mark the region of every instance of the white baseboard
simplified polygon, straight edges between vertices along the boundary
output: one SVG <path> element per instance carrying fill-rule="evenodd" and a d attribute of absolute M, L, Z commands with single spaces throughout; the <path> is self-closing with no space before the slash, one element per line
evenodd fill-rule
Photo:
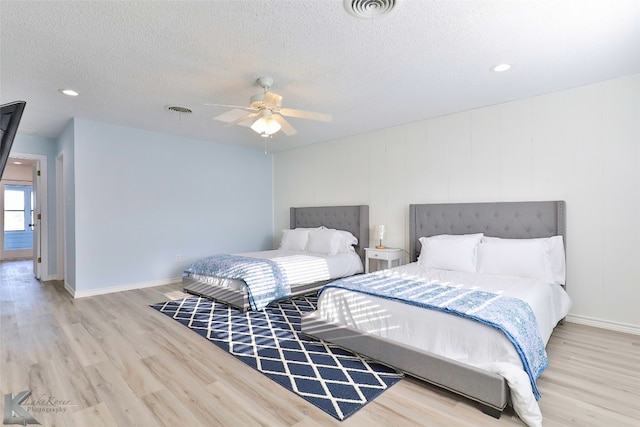
<path fill-rule="evenodd" d="M 73 297 L 74 297 L 75 291 L 65 280 L 64 283 L 64 287 L 67 292 Z"/>
<path fill-rule="evenodd" d="M 92 289 L 84 291 L 77 291 L 73 289 L 65 281 L 65 289 L 75 298 L 82 298 L 119 292 L 158 286 L 180 283 L 183 279 L 179 277 L 146 282 L 134 283 L 104 288 Z"/>
<path fill-rule="evenodd" d="M 568 315 L 565 320 L 568 322 L 590 326 L 614 331 L 632 334 L 636 335 L 640 335 L 640 326 L 605 320 L 575 315 Z"/>

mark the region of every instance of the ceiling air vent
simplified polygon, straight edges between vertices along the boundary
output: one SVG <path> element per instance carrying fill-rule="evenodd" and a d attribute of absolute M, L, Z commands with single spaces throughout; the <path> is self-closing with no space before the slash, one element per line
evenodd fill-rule
<path fill-rule="evenodd" d="M 352 15 L 358 18 L 367 19 L 373 19 L 381 17 L 390 13 L 401 0 L 344 0 L 345 9 Z"/>
<path fill-rule="evenodd" d="M 187 114 L 193 113 L 191 109 L 185 106 L 175 105 L 166 105 L 165 108 L 170 111 Z"/>

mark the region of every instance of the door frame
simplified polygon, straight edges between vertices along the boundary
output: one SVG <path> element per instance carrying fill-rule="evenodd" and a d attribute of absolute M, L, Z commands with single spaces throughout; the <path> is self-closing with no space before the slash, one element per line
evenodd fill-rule
<path fill-rule="evenodd" d="M 48 222 L 48 202 L 47 191 L 48 187 L 47 180 L 48 175 L 47 170 L 47 155 L 24 153 L 10 152 L 10 158 L 17 159 L 27 159 L 37 161 L 40 172 L 40 179 L 32 183 L 36 197 L 35 196 L 36 209 L 39 209 L 41 217 L 39 227 L 34 227 L 34 233 L 40 233 L 40 254 L 41 260 L 39 272 L 34 270 L 34 275 L 44 280 L 48 280 L 49 247 L 48 242 L 49 227 Z M 4 233 L 4 226 L 2 223 L 2 230 Z M 36 252 L 33 257 L 37 257 Z"/>
<path fill-rule="evenodd" d="M 64 154 L 60 153 L 56 157 L 55 171 L 56 175 L 56 216 L 57 270 L 56 280 L 60 280 L 64 281 L 67 276 L 66 273 L 66 256 L 67 258 L 65 241 L 66 235 L 66 215 L 63 173 L 64 167 Z"/>

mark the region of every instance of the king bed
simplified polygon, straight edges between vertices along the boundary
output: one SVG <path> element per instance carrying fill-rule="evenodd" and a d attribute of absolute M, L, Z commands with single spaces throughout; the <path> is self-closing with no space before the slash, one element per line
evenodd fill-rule
<path fill-rule="evenodd" d="M 220 301 L 243 310 L 260 310 L 273 300 L 316 292 L 321 286 L 332 280 L 363 272 L 364 249 L 369 245 L 369 208 L 365 205 L 349 206 L 290 207 L 290 230 L 284 230 L 280 247 L 276 250 L 228 255 L 222 254 L 200 259 L 188 267 L 183 274 L 183 287 L 186 292 Z M 278 282 L 278 291 L 264 292 L 266 276 Z"/>
<path fill-rule="evenodd" d="M 561 201 L 544 202 L 518 202 L 409 205 L 410 264 L 374 273 L 332 282 L 320 291 L 317 310 L 302 318 L 302 332 L 344 347 L 402 370 L 409 374 L 478 402 L 483 412 L 498 418 L 509 401 L 524 422 L 532 426 L 541 425 L 541 416 L 537 402 L 539 395 L 535 381 L 549 363 L 544 349 L 553 329 L 568 313 L 571 302 L 565 291 L 564 266 L 565 203 Z M 503 313 L 522 319 L 528 330 L 521 332 L 506 327 L 498 328 L 492 317 Z M 522 346 L 517 333 L 533 342 Z M 448 300 L 440 305 L 433 300 Z"/>

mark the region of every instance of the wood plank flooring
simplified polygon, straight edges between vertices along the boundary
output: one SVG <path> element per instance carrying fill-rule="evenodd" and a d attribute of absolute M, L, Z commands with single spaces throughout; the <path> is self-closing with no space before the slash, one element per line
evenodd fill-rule
<path fill-rule="evenodd" d="M 169 318 L 148 307 L 152 303 L 181 297 L 179 284 L 73 300 L 59 282 L 39 282 L 32 277 L 30 260 L 0 263 L 0 395 L 31 389 L 31 401 L 57 399 L 57 405 L 43 403 L 29 412 L 44 426 L 173 426 L 439 426 L 523 426 L 509 407 L 498 421 L 482 413 L 472 402 L 412 378 L 404 379 L 344 422 L 336 420 Z M 640 337 L 569 323 L 557 327 L 548 346 L 550 365 L 538 381 L 542 396 L 540 404 L 546 426 L 640 426 Z"/>

